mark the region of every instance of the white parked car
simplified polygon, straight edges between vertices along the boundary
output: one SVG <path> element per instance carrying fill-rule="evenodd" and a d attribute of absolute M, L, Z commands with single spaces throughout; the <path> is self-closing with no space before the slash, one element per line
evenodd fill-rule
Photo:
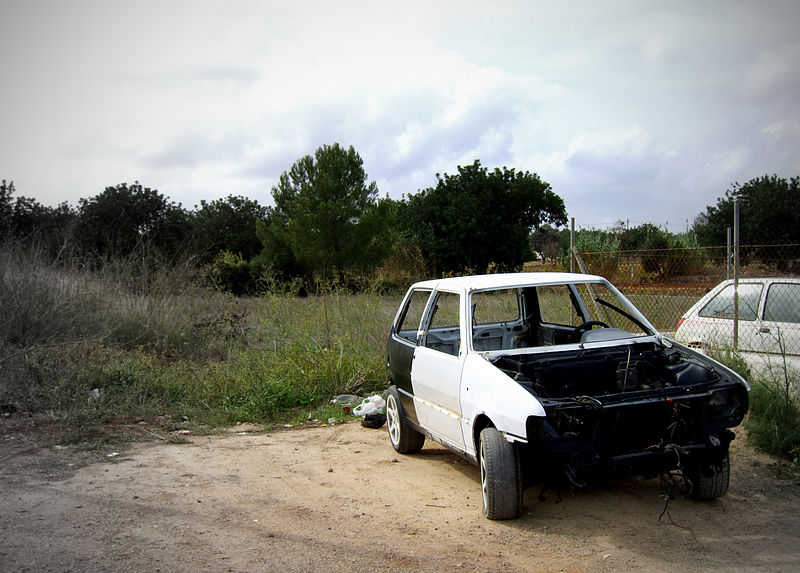
<path fill-rule="evenodd" d="M 390 386 L 386 404 L 389 440 L 397 452 L 410 454 L 420 450 L 428 437 L 479 465 L 484 515 L 491 519 L 517 518 L 522 512 L 523 488 L 534 483 L 551 483 L 565 478 L 578 487 L 594 477 L 613 475 L 652 475 L 681 468 L 696 498 L 710 499 L 727 492 L 730 470 L 728 449 L 734 434 L 728 429 L 739 424 L 748 409 L 748 384 L 738 374 L 702 354 L 664 338 L 640 312 L 609 282 L 598 276 L 562 273 L 519 273 L 452 278 L 415 283 L 405 295 L 391 327 L 387 355 Z"/>
<path fill-rule="evenodd" d="M 785 355 L 800 355 L 800 278 L 790 277 L 752 278 L 739 279 L 738 292 L 738 350 L 743 353 L 757 354 L 767 359 Z M 734 280 L 726 280 L 715 287 L 688 310 L 679 321 L 675 337 L 679 341 L 693 347 L 705 349 L 728 349 L 733 347 L 734 319 Z"/>

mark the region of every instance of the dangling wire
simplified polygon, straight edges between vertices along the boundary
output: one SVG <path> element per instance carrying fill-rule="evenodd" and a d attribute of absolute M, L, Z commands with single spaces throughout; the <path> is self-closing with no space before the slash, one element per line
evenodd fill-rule
<path fill-rule="evenodd" d="M 679 528 L 689 531 L 696 542 L 699 543 L 697 536 L 691 527 L 682 525 L 674 521 L 669 511 L 669 506 L 671 501 L 676 498 L 677 491 L 680 486 L 681 480 L 686 486 L 686 479 L 682 468 L 681 453 L 685 453 L 680 447 L 674 444 L 668 444 L 662 448 L 666 451 L 673 451 L 678 459 L 676 467 L 681 479 L 678 479 L 674 472 L 669 472 L 661 475 L 664 482 L 671 481 L 669 491 L 665 496 L 665 504 L 663 509 L 658 518 L 659 523 L 665 514 L 666 514 L 671 524 Z"/>

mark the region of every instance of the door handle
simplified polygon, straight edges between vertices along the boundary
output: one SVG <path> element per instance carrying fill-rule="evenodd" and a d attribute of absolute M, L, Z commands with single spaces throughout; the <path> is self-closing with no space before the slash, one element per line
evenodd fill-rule
<path fill-rule="evenodd" d="M 758 331 L 759 333 L 768 334 L 771 332 L 770 328 L 768 327 L 760 327 Z"/>

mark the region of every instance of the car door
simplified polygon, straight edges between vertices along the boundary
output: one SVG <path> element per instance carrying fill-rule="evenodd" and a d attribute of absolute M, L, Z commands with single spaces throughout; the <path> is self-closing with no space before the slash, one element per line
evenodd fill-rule
<path fill-rule="evenodd" d="M 411 380 L 411 372 L 414 356 L 418 346 L 419 333 L 422 327 L 422 321 L 433 289 L 427 288 L 416 288 L 408 292 L 398 312 L 392 327 L 387 350 L 387 364 L 390 379 L 397 388 L 404 409 L 407 415 L 413 422 L 418 423 L 413 397 L 414 393 Z"/>
<path fill-rule="evenodd" d="M 435 291 L 428 309 L 414 354 L 411 369 L 411 381 L 413 388 L 414 404 L 419 424 L 439 439 L 460 449 L 464 447 L 461 419 L 460 386 L 466 348 L 462 343 L 464 339 L 463 324 L 463 296 L 457 292 Z"/>
<path fill-rule="evenodd" d="M 753 346 L 760 351 L 775 354 L 800 354 L 800 283 L 775 281 L 770 283 L 767 288 L 763 311 L 754 335 L 758 342 Z"/>
<path fill-rule="evenodd" d="M 692 317 L 687 321 L 685 333 L 689 343 L 700 341 L 712 348 L 732 348 L 734 337 L 734 319 L 736 306 L 734 298 L 737 292 L 733 283 L 729 283 L 715 294 L 698 312 L 696 317 Z M 764 286 L 762 281 L 744 282 L 738 284 L 738 350 L 744 351 L 762 352 L 762 339 L 757 335 L 760 324 L 758 320 Z"/>

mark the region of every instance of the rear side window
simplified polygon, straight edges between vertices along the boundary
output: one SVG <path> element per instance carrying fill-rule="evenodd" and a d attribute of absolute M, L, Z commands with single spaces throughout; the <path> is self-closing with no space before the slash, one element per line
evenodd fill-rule
<path fill-rule="evenodd" d="M 410 296 L 398 323 L 397 328 L 397 334 L 401 337 L 416 343 L 418 329 L 431 291 L 427 290 L 415 290 Z"/>
<path fill-rule="evenodd" d="M 494 324 L 514 322 L 518 321 L 520 317 L 518 297 L 516 289 L 500 289 L 502 290 L 484 291 L 475 292 L 471 297 L 473 320 L 474 325 Z"/>
<path fill-rule="evenodd" d="M 699 313 L 699 316 L 709 318 L 719 318 L 734 319 L 734 285 L 728 285 L 715 296 L 712 300 L 707 303 Z M 763 285 L 750 283 L 739 284 L 739 319 L 744 320 L 756 320 Z"/>
<path fill-rule="evenodd" d="M 774 283 L 769 288 L 765 305 L 764 320 L 777 322 L 800 323 L 800 284 L 784 283 Z"/>

